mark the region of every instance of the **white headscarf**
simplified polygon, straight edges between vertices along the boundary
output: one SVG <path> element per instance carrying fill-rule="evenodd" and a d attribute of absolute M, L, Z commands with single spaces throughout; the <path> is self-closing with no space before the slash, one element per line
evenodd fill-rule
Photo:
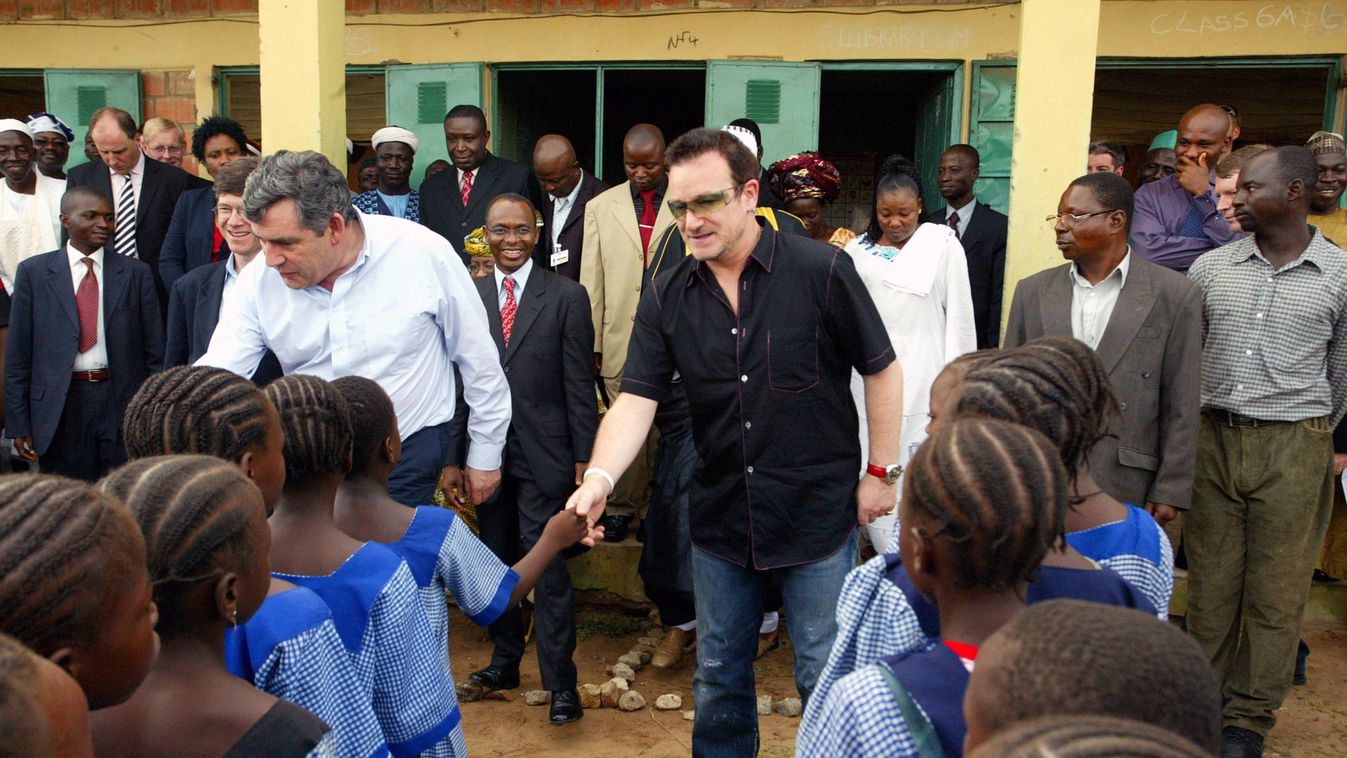
<path fill-rule="evenodd" d="M 0 119 L 0 132 L 9 131 L 17 131 L 27 136 L 31 140 L 33 136 L 33 132 L 26 123 L 20 120 L 11 118 Z"/>
<path fill-rule="evenodd" d="M 382 128 L 374 133 L 371 140 L 373 146 L 376 150 L 381 144 L 388 142 L 399 142 L 407 144 L 415 154 L 419 146 L 419 140 L 413 132 L 402 127 L 394 125 Z"/>

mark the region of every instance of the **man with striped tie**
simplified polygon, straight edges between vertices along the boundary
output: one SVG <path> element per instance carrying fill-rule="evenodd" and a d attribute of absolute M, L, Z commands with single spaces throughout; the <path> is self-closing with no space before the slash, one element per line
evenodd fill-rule
<path fill-rule="evenodd" d="M 1176 174 L 1143 185 L 1135 194 L 1135 214 L 1132 230 L 1132 244 L 1143 258 L 1183 273 L 1203 253 L 1231 242 L 1241 235 L 1232 231 L 1218 210 L 1215 189 L 1215 168 L 1218 161 L 1231 151 L 1237 125 L 1228 111 L 1215 104 L 1201 104 L 1189 110 L 1180 121 L 1175 149 L 1178 161 Z"/>
<path fill-rule="evenodd" d="M 60 219 L 70 241 L 59 249 L 27 259 L 18 265 L 6 351 L 5 380 L 6 435 L 12 438 L 22 459 L 39 464 L 41 471 L 92 481 L 126 460 L 120 429 L 125 406 L 146 377 L 162 368 L 164 341 L 159 305 L 150 268 L 144 263 L 109 251 L 115 224 L 113 208 L 107 199 L 89 187 L 68 188 L 61 201 Z"/>
<path fill-rule="evenodd" d="M 167 304 L 167 292 L 158 273 L 159 253 L 172 220 L 173 210 L 179 197 L 185 190 L 209 184 L 175 167 L 149 158 L 140 151 L 140 135 L 134 120 L 126 110 L 109 107 L 96 111 L 90 120 L 90 131 L 102 161 L 77 166 L 68 172 L 68 187 L 89 186 L 110 201 L 116 217 L 111 249 L 118 254 L 145 261 L 153 271 L 161 303 Z"/>

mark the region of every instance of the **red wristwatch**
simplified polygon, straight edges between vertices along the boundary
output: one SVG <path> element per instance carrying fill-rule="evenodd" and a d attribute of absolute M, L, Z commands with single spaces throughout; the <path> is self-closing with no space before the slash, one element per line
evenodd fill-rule
<path fill-rule="evenodd" d="M 871 463 L 867 463 L 867 474 L 874 476 L 882 480 L 888 485 L 894 485 L 902 474 L 904 469 L 900 464 L 892 464 L 888 466 L 881 466 Z"/>

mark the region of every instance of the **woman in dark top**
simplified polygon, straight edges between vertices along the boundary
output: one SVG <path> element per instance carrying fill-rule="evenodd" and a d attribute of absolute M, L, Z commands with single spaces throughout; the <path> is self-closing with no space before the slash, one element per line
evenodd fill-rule
<path fill-rule="evenodd" d="M 159 612 L 160 654 L 145 682 L 126 703 L 97 713 L 93 723 L 95 751 L 98 756 L 206 756 L 290 758 L 334 754 L 328 726 L 308 711 L 263 692 L 228 672 L 224 657 L 225 629 L 250 619 L 266 598 L 270 584 L 270 534 L 261 492 L 237 467 L 224 460 L 203 456 L 160 456 L 133 461 L 101 482 L 102 491 L 124 500 L 136 517 L 146 540 L 150 575 Z"/>

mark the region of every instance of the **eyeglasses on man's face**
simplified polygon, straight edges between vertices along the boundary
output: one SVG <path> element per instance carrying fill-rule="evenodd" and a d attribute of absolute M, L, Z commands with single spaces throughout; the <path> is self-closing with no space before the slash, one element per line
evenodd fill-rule
<path fill-rule="evenodd" d="M 1045 219 L 1050 225 L 1055 226 L 1060 222 L 1065 228 L 1071 228 L 1095 216 L 1116 212 L 1114 208 L 1079 214 L 1072 214 L 1068 213 L 1056 214 L 1049 216 Z"/>
<path fill-rule="evenodd" d="M 725 207 L 737 196 L 745 184 L 738 185 L 715 192 L 704 194 L 687 201 L 669 200 L 667 204 L 674 218 L 680 220 L 684 218 L 689 210 L 699 217 L 705 216 L 720 210 Z"/>

